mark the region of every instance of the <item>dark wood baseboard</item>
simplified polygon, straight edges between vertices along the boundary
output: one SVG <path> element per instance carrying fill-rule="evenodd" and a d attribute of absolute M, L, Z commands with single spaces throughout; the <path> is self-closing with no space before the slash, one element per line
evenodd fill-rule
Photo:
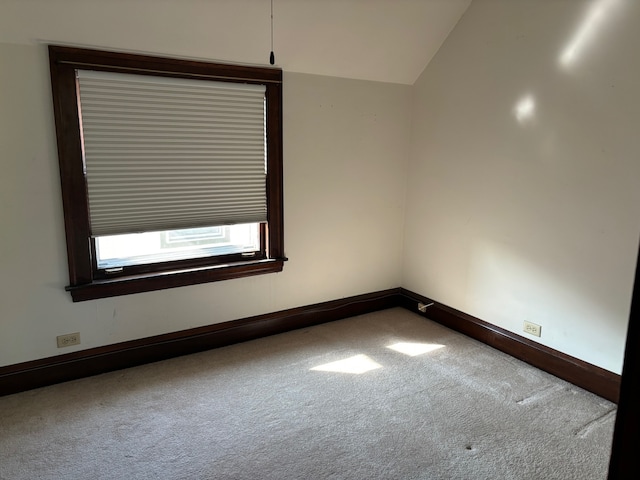
<path fill-rule="evenodd" d="M 400 305 L 423 316 L 508 354 L 542 370 L 613 402 L 618 402 L 621 376 L 548 347 L 469 315 L 423 296 L 402 288 L 400 296 Z M 427 305 L 434 303 L 423 313 L 419 312 L 417 307 L 418 301 Z"/>
<path fill-rule="evenodd" d="M 59 383 L 202 351 L 310 326 L 398 306 L 400 288 L 355 296 L 243 319 L 120 343 L 22 363 L 0 368 L 0 396 L 11 394 Z"/>
<path fill-rule="evenodd" d="M 613 373 L 550 348 L 405 289 L 397 288 L 257 316 L 248 318 L 120 343 L 8 366 L 0 368 L 0 396 L 171 358 L 354 316 L 395 307 L 403 307 L 486 344 L 582 388 L 614 402 L 618 401 L 621 377 Z M 432 304 L 424 314 L 418 311 L 417 303 Z"/>

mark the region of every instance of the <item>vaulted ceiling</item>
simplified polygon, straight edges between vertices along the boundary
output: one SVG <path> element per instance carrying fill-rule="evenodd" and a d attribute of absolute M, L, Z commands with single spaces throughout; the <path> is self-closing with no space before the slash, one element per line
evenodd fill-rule
<path fill-rule="evenodd" d="M 0 0 L 0 43 L 57 43 L 252 64 L 268 64 L 271 47 L 271 0 Z M 406 84 L 413 84 L 470 4 L 472 0 L 273 0 L 273 39 L 276 64 L 288 71 Z"/>

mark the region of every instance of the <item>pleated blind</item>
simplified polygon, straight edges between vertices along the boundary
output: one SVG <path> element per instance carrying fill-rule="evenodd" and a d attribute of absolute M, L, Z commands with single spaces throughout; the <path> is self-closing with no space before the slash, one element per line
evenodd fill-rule
<path fill-rule="evenodd" d="M 90 213 L 91 235 L 96 236 L 267 221 L 266 189 L 265 90 L 264 85 L 257 85 L 83 70 L 77 70 L 78 77 L 84 154 Z"/>

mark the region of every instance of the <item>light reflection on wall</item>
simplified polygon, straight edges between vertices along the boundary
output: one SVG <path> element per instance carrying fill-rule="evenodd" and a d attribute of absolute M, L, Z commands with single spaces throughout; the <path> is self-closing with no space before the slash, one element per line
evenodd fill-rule
<path fill-rule="evenodd" d="M 588 9 L 584 18 L 568 44 L 564 48 L 559 59 L 560 63 L 563 67 L 567 68 L 574 64 L 583 52 L 586 46 L 593 41 L 608 18 L 610 18 L 613 9 L 621 3 L 621 0 L 594 0 Z"/>
<path fill-rule="evenodd" d="M 525 95 L 517 102 L 514 108 L 514 113 L 517 119 L 520 124 L 524 124 L 531 121 L 534 117 L 536 104 L 533 95 Z"/>

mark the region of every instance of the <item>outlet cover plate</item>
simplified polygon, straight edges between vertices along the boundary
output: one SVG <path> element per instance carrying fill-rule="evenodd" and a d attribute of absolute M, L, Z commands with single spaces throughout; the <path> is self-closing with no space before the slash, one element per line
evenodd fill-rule
<path fill-rule="evenodd" d="M 61 348 L 80 344 L 80 332 L 62 335 L 56 337 L 57 341 L 57 348 Z"/>
<path fill-rule="evenodd" d="M 523 331 L 529 334 L 539 337 L 541 337 L 541 326 L 527 321 L 524 321 Z"/>

